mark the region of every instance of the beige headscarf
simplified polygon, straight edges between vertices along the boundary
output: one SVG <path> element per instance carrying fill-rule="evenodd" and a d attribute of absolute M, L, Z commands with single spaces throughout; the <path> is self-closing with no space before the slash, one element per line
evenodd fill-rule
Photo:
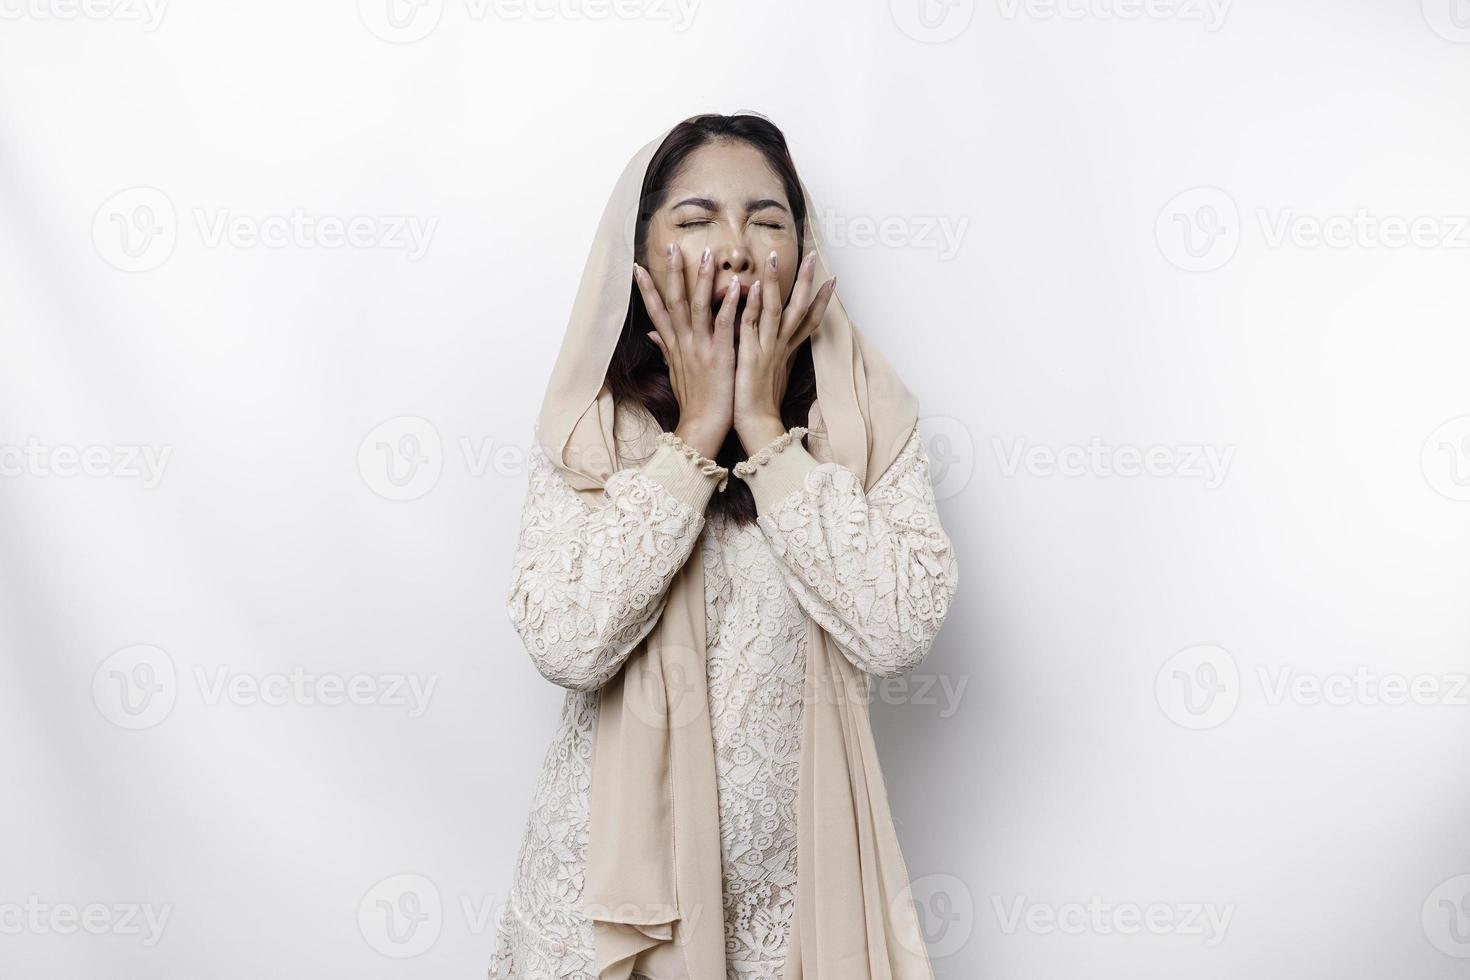
<path fill-rule="evenodd" d="M 595 735 L 584 909 L 594 925 L 595 966 L 599 980 L 626 980 L 635 970 L 657 980 L 726 980 L 722 906 L 722 862 L 716 768 L 708 707 L 703 570 L 696 554 L 675 577 L 661 619 L 600 693 Z M 798 897 L 783 980 L 933 980 L 883 782 L 869 718 L 868 676 L 851 664 L 822 629 L 809 621 L 798 805 Z M 631 301 L 634 235 L 640 192 L 648 164 L 672 127 L 632 157 L 611 194 L 589 256 L 539 418 L 539 440 L 564 477 L 578 490 L 597 495 L 613 471 L 652 454 L 650 441 L 620 450 L 614 432 L 614 406 L 604 378 Z M 812 341 L 817 393 L 809 422 L 808 449 L 817 460 L 847 466 L 870 488 L 903 448 L 917 421 L 917 402 L 891 368 L 852 324 L 835 294 Z M 813 283 L 829 277 L 812 217 L 818 213 L 803 185 L 807 216 L 803 248 L 816 251 Z"/>

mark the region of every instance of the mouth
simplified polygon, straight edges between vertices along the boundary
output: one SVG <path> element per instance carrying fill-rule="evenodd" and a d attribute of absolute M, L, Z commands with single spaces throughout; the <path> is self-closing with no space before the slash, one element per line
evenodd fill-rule
<path fill-rule="evenodd" d="M 738 300 L 742 306 L 748 298 L 753 279 L 740 280 L 737 276 L 738 288 Z M 724 291 L 729 287 L 730 283 L 728 281 L 716 288 L 716 295 L 723 295 Z"/>

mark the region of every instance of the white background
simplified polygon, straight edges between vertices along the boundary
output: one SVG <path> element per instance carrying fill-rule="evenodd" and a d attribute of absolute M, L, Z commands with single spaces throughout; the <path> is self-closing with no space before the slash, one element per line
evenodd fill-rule
<path fill-rule="evenodd" d="M 629 155 L 672 122 L 698 111 L 762 111 L 783 128 L 820 209 L 845 305 L 920 395 L 945 525 L 961 557 L 961 594 L 931 658 L 872 708 L 890 793 L 940 978 L 1464 977 L 1470 950 L 1470 690 L 1470 386 L 1465 284 L 1470 281 L 1470 6 L 1461 3 L 1130 0 L 741 4 L 501 7 L 433 0 L 390 22 L 386 2 L 212 1 L 147 8 L 122 0 L 0 0 L 0 834 L 0 977 L 21 978 L 483 977 L 537 772 L 564 694 L 536 674 L 504 612 L 532 421 L 602 204 Z M 300 211 L 314 230 L 267 244 L 248 236 Z M 331 223 L 357 218 L 362 239 L 335 247 Z M 366 703 L 328 704 L 336 683 Z M 1129 469 L 1152 446 L 1152 473 Z"/>

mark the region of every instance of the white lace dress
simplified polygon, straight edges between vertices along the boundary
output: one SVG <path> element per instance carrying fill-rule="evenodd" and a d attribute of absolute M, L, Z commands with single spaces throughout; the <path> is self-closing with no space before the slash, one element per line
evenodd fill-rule
<path fill-rule="evenodd" d="M 566 483 L 538 447 L 534 451 L 508 611 L 539 672 L 569 692 L 538 781 L 513 880 L 498 922 L 491 977 L 500 980 L 592 980 L 593 927 L 581 910 L 597 693 L 656 622 L 672 579 L 687 559 L 703 562 L 707 607 L 708 687 L 715 748 L 724 868 L 724 921 L 728 980 L 777 980 L 781 975 L 795 903 L 797 876 L 796 824 L 807 616 L 827 630 L 853 664 L 871 675 L 896 677 L 924 659 L 945 617 L 957 583 L 957 562 L 938 520 L 923 445 L 916 434 L 867 495 L 852 472 L 836 464 L 818 464 L 790 431 L 739 468 L 757 503 L 757 522 L 743 525 L 703 510 L 726 472 L 670 435 L 661 436 L 654 458 L 609 477 L 602 501 L 592 504 Z M 617 428 L 653 423 L 618 411 Z"/>

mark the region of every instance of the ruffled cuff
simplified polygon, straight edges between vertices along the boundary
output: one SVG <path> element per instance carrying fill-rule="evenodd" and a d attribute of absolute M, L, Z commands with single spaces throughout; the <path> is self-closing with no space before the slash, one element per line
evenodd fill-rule
<path fill-rule="evenodd" d="M 674 496 L 701 514 L 714 492 L 724 490 L 728 477 L 728 470 L 700 453 L 671 432 L 662 432 L 657 436 L 655 452 L 641 468 L 642 472 L 660 483 Z"/>
<path fill-rule="evenodd" d="M 793 491 L 801 487 L 807 474 L 819 464 L 807 451 L 799 440 L 809 431 L 804 427 L 797 426 L 787 431 L 734 468 L 735 475 L 745 481 L 752 491 L 758 513 L 765 513 L 771 510 Z"/>

